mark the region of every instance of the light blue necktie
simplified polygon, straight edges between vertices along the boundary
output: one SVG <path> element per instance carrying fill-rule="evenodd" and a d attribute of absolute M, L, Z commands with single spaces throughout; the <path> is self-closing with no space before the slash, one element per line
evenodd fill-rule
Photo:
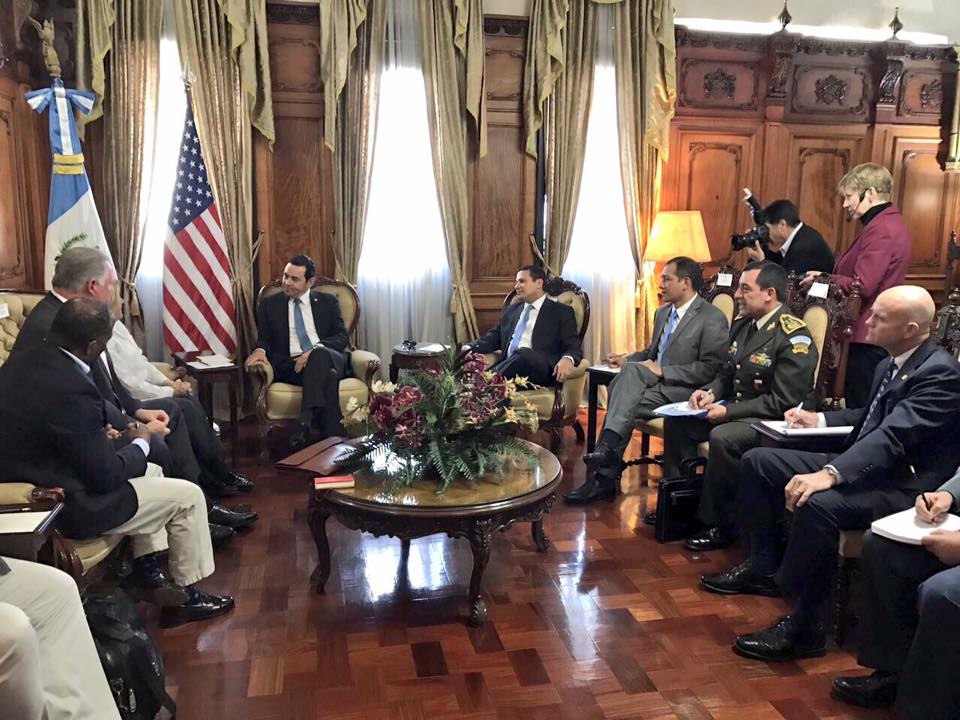
<path fill-rule="evenodd" d="M 667 323 L 661 335 L 660 342 L 658 346 L 657 360 L 657 364 L 662 364 L 662 359 L 672 334 L 678 322 L 678 313 L 676 308 L 674 306 Z"/>
<path fill-rule="evenodd" d="M 301 348 L 301 352 L 305 352 L 313 347 L 306 329 L 302 309 L 302 298 L 297 298 L 294 302 L 294 322 L 296 334 Z"/>
<path fill-rule="evenodd" d="M 524 333 L 527 325 L 530 310 L 533 306 L 530 304 L 526 304 L 519 321 L 516 327 L 510 344 L 507 353 L 507 357 L 510 357 L 517 349 Z"/>

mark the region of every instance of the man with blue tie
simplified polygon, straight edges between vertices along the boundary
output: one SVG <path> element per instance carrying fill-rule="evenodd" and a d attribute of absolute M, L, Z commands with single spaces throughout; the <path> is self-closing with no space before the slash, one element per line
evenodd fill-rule
<path fill-rule="evenodd" d="M 896 286 L 881 293 L 874 302 L 867 323 L 869 341 L 890 353 L 875 371 L 868 407 L 820 413 L 790 410 L 784 419 L 799 427 L 853 426 L 840 454 L 758 447 L 744 455 L 741 491 L 737 502 L 741 527 L 750 537 L 748 560 L 726 571 L 704 575 L 700 581 L 705 590 L 723 594 L 786 595 L 795 600 L 792 611 L 769 628 L 736 637 L 733 650 L 740 655 L 770 661 L 784 661 L 825 654 L 825 615 L 836 566 L 840 531 L 866 529 L 876 519 L 912 507 L 919 494 L 934 491 L 950 478 L 960 461 L 960 364 L 945 350 L 929 339 L 936 304 L 925 289 L 915 286 Z M 785 549 L 781 527 L 785 507 L 793 516 Z"/>
<path fill-rule="evenodd" d="M 245 361 L 247 367 L 267 361 L 272 365 L 277 381 L 303 387 L 302 398 L 297 428 L 291 437 L 291 449 L 302 447 L 310 441 L 313 427 L 317 430 L 320 438 L 344 434 L 339 398 L 339 381 L 346 376 L 349 368 L 348 335 L 336 296 L 312 290 L 316 280 L 315 264 L 307 255 L 295 255 L 284 267 L 281 292 L 264 298 L 258 310 L 258 324 L 259 336 L 256 348 Z"/>
<path fill-rule="evenodd" d="M 546 275 L 542 267 L 526 266 L 517 271 L 515 282 L 516 300 L 503 311 L 496 326 L 468 346 L 473 351 L 486 354 L 501 351 L 501 358 L 491 369 L 509 378 L 525 377 L 534 384 L 544 386 L 563 381 L 582 358 L 582 349 L 573 308 L 550 299 L 545 295 L 544 286 Z"/>
<path fill-rule="evenodd" d="M 693 390 L 711 381 L 716 375 L 723 361 L 728 345 L 728 322 L 723 312 L 699 296 L 703 284 L 702 267 L 687 256 L 668 260 L 661 274 L 660 291 L 664 303 L 655 314 L 652 341 L 644 350 L 630 354 L 611 354 L 606 357 L 607 365 L 621 369 L 609 386 L 607 411 L 602 432 L 595 451 L 584 456 L 584 462 L 593 473 L 583 485 L 564 495 L 568 504 L 587 504 L 595 501 L 614 498 L 621 471 L 622 457 L 637 422 L 653 417 L 653 410 L 663 404 L 687 400 Z"/>

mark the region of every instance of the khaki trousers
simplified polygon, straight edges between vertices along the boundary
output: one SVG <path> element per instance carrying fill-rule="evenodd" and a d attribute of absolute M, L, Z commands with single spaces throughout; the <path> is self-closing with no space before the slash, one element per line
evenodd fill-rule
<path fill-rule="evenodd" d="M 0 717 L 21 720 L 119 720 L 120 716 L 106 679 L 85 617 L 76 585 L 70 576 L 51 567 L 13 559 L 5 559 L 12 571 L 0 577 Z"/>

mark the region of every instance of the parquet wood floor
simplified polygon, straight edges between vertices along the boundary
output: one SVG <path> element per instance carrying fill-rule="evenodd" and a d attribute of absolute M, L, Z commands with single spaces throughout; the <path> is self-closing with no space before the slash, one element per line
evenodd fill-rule
<path fill-rule="evenodd" d="M 406 573 L 401 572 L 399 540 L 369 537 L 328 522 L 334 568 L 324 596 L 311 594 L 307 584 L 317 556 L 305 522 L 306 483 L 257 464 L 252 457 L 253 427 L 244 427 L 249 454 L 242 465 L 258 483 L 249 500 L 262 515 L 256 526 L 217 554 L 217 572 L 204 586 L 236 597 L 237 609 L 227 617 L 168 630 L 157 629 L 152 613 L 148 621 L 165 658 L 169 690 L 178 703 L 178 720 L 343 720 L 418 719 L 529 720 L 663 718 L 675 720 L 810 720 L 816 718 L 888 718 L 887 713 L 862 711 L 829 699 L 832 676 L 859 671 L 850 649 L 831 649 L 825 658 L 778 664 L 745 660 L 729 650 L 735 634 L 767 625 L 786 609 L 782 600 L 754 597 L 721 597 L 698 590 L 697 576 L 739 560 L 735 551 L 695 555 L 676 544 L 658 545 L 641 517 L 654 506 L 656 488 L 640 487 L 642 468 L 630 470 L 618 501 L 585 508 L 570 508 L 558 501 L 544 523 L 552 545 L 546 556 L 535 552 L 526 523 L 497 536 L 484 580 L 490 622 L 478 630 L 463 625 L 472 559 L 467 541 L 436 536 L 413 541 Z M 565 490 L 583 481 L 582 448 L 568 431 L 561 452 Z"/>

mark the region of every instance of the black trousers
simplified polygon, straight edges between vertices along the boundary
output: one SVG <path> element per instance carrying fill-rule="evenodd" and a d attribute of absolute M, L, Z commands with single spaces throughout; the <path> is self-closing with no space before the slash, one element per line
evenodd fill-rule
<path fill-rule="evenodd" d="M 189 441 L 200 468 L 203 482 L 223 482 L 230 471 L 225 461 L 225 449 L 209 421 L 203 408 L 195 397 L 190 396 L 172 398 L 179 409 L 187 428 Z"/>
<path fill-rule="evenodd" d="M 169 450 L 170 458 L 170 468 L 164 468 L 165 475 L 187 480 L 201 486 L 201 467 L 191 443 L 189 427 L 178 403 L 172 398 L 162 398 L 143 402 L 141 407 L 152 410 L 163 410 L 169 417 L 168 427 L 171 432 L 162 439 Z M 148 457 L 149 461 L 154 462 L 152 458 Z"/>
<path fill-rule="evenodd" d="M 554 366 L 546 356 L 530 348 L 520 348 L 507 358 L 500 361 L 491 368 L 494 372 L 498 372 L 508 379 L 519 377 L 527 377 L 531 383 L 545 387 L 550 387 L 554 385 L 553 372 Z"/>
<path fill-rule="evenodd" d="M 680 464 L 684 459 L 697 456 L 697 444 L 709 439 L 709 453 L 703 480 L 703 487 L 698 510 L 698 519 L 708 526 L 718 526 L 730 533 L 736 532 L 737 522 L 736 503 L 743 454 L 757 444 L 756 433 L 750 426 L 758 419 L 748 418 L 715 425 L 698 418 L 666 418 L 664 422 L 664 454 L 663 477 L 677 477 L 680 473 Z"/>
<path fill-rule="evenodd" d="M 844 395 L 847 408 L 852 409 L 868 407 L 871 399 L 870 393 L 876 367 L 884 359 L 888 356 L 885 350 L 877 346 L 863 343 L 850 343 L 844 385 Z"/>
<path fill-rule="evenodd" d="M 890 541 L 868 532 L 865 537 L 862 561 L 864 587 L 861 620 L 863 630 L 858 662 L 864 666 L 900 675 L 895 717 L 911 720 L 955 720 L 960 714 L 960 567 L 948 568 L 926 549 Z"/>
<path fill-rule="evenodd" d="M 347 361 L 344 353 L 325 347 L 319 347 L 312 350 L 305 366 L 300 374 L 295 371 L 295 358 L 285 358 L 275 364 L 276 379 L 282 382 L 302 387 L 301 421 L 308 422 L 313 421 L 327 435 L 342 434 L 342 416 L 339 399 L 339 380 L 346 377 Z"/>
<path fill-rule="evenodd" d="M 867 488 L 851 483 L 841 483 L 833 488 L 813 494 L 804 505 L 794 512 L 788 541 L 776 577 L 777 584 L 786 593 L 805 602 L 809 606 L 823 606 L 832 590 L 837 562 L 840 530 L 868 529 L 873 520 L 914 506 L 916 488 L 891 486 Z M 758 448 L 749 451 L 742 460 L 743 472 L 738 503 L 741 515 L 741 525 L 757 542 L 761 536 L 774 543 L 775 530 L 785 519 L 785 502 L 784 489 L 794 475 L 819 471 L 836 455 L 785 449 Z"/>

